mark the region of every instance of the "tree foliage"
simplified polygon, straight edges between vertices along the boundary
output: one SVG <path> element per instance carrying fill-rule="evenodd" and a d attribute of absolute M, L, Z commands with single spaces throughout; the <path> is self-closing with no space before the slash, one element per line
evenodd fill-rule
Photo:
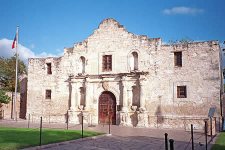
<path fill-rule="evenodd" d="M 1 103 L 8 104 L 10 102 L 10 98 L 7 94 L 6 96 L 6 92 L 1 89 L 0 90 L 0 105 Z"/>
<path fill-rule="evenodd" d="M 16 70 L 16 57 L 14 56 L 10 58 L 6 58 L 0 57 L 0 87 L 5 90 L 10 91 L 14 91 L 15 87 Z M 22 60 L 18 59 L 18 77 L 22 74 L 26 73 L 26 66 Z"/>

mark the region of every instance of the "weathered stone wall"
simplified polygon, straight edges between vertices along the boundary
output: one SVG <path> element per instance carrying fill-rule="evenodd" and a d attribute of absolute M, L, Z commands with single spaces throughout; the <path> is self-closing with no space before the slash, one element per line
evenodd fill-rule
<path fill-rule="evenodd" d="M 147 106 L 150 115 L 156 115 L 168 118 L 169 117 L 173 118 L 176 117 L 191 117 L 196 118 L 207 117 L 209 108 L 214 106 L 217 107 L 218 114 L 220 114 L 220 106 L 219 108 L 220 100 L 221 77 L 220 58 L 220 51 L 218 43 L 219 42 L 212 41 L 208 42 L 199 42 L 187 44 L 173 45 L 162 45 L 160 50 L 157 51 L 153 61 L 155 61 L 157 69 L 152 68 L 155 72 L 150 73 L 148 83 L 151 84 L 150 88 L 146 89 L 146 94 L 150 94 L 146 96 Z M 176 90 L 176 86 L 180 85 L 187 85 L 187 98 L 177 98 Z M 183 64 L 182 67 L 174 67 L 174 51 L 182 51 Z M 161 124 L 166 124 L 162 119 Z"/>
<path fill-rule="evenodd" d="M 49 116 L 61 116 L 65 115 L 68 109 L 68 95 L 69 91 L 68 86 L 68 76 L 70 75 L 65 73 L 67 66 L 68 68 L 67 64 L 61 64 L 62 66 L 60 67 L 61 58 L 49 58 L 45 59 L 39 58 L 41 59 L 29 59 L 28 76 L 28 90 L 27 115 L 31 114 L 32 118 L 43 116 L 43 118 L 49 118 Z M 46 89 L 50 89 L 52 91 L 51 98 L 52 99 L 46 99 L 45 97 L 45 93 Z M 47 67 L 46 63 L 52 63 L 52 74 L 47 74 Z M 61 121 L 66 118 L 62 117 Z"/>
<path fill-rule="evenodd" d="M 134 126 L 165 127 L 184 127 L 181 122 L 189 122 L 193 121 L 201 129 L 203 118 L 207 118 L 209 108 L 213 106 L 219 111 L 221 83 L 220 52 L 219 45 L 217 41 L 187 43 L 171 45 L 163 45 L 160 38 L 149 38 L 146 36 L 140 36 L 127 32 L 125 28 L 116 21 L 112 19 L 105 19 L 99 26 L 92 35 L 82 42 L 76 44 L 71 48 L 64 48 L 64 56 L 57 58 L 33 58 L 29 59 L 28 75 L 28 105 L 27 114 L 31 114 L 34 120 L 43 115 L 45 121 L 56 121 L 65 122 L 67 119 L 67 111 L 73 117 L 68 119 L 75 123 L 77 120 L 72 119 L 80 114 L 80 105 L 85 103 L 85 110 L 87 122 L 98 123 L 98 100 L 101 93 L 106 90 L 112 92 L 116 98 L 116 103 L 122 107 L 126 104 L 129 109 L 117 110 L 117 124 L 129 124 Z M 112 72 L 102 72 L 102 55 L 112 55 Z M 130 57 L 133 51 L 138 53 L 138 70 L 133 73 L 130 69 Z M 187 85 L 187 98 L 177 98 L 176 87 L 182 85 Z M 182 67 L 174 67 L 174 52 L 182 50 Z M 85 73 L 80 73 L 80 58 L 85 57 Z M 45 89 L 52 89 L 52 99 L 45 99 Z M 46 63 L 52 63 L 52 74 L 48 76 Z M 123 95 L 126 88 L 127 95 Z M 124 123 L 130 119 L 130 123 Z M 139 120 L 144 118 L 144 121 Z M 138 107 L 131 107 L 133 105 Z M 143 115 L 142 110 L 145 112 Z M 138 108 L 143 107 L 143 109 Z"/>

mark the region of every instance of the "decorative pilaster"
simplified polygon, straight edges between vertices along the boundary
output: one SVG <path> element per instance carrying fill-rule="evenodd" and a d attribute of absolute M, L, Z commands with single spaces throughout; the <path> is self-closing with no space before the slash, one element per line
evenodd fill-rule
<path fill-rule="evenodd" d="M 80 85 L 77 84 L 77 91 L 76 96 L 77 94 L 76 100 L 77 108 L 80 108 L 81 94 L 81 89 Z"/>
<path fill-rule="evenodd" d="M 72 83 L 71 97 L 71 99 L 70 104 L 71 102 L 70 106 L 70 110 L 75 110 L 76 106 L 76 87 L 74 83 Z"/>
<path fill-rule="evenodd" d="M 123 105 L 122 110 L 123 112 L 127 112 L 128 110 L 128 105 L 127 98 L 127 94 L 126 81 L 124 81 L 122 82 L 123 86 Z"/>
<path fill-rule="evenodd" d="M 71 86 L 72 86 L 71 98 L 71 102 L 70 109 L 68 111 L 68 119 L 69 123 L 80 124 L 80 120 L 83 109 L 83 106 L 81 106 L 81 95 L 82 97 L 81 93 L 83 88 L 84 78 L 73 78 L 73 81 Z"/>
<path fill-rule="evenodd" d="M 68 111 L 68 122 L 70 123 L 79 124 L 79 120 L 78 116 L 79 112 L 77 112 L 77 107 L 78 109 L 76 101 L 77 88 L 77 84 L 76 83 L 72 83 L 71 99 L 70 109 Z"/>
<path fill-rule="evenodd" d="M 139 82 L 140 88 L 140 106 L 139 110 L 141 111 L 145 111 L 146 110 L 145 105 L 146 105 L 145 102 L 145 93 L 144 93 L 145 79 L 143 78 L 141 79 L 140 80 L 140 84 Z"/>
<path fill-rule="evenodd" d="M 146 81 L 145 77 L 142 77 L 138 80 L 140 81 L 139 86 L 140 84 L 140 106 L 138 116 L 138 122 L 137 127 L 148 127 L 148 114 L 146 110 L 145 98 L 144 87 L 146 83 Z"/>
<path fill-rule="evenodd" d="M 90 96 L 91 92 L 90 87 L 90 83 L 86 82 L 85 85 L 85 95 L 86 93 L 85 100 L 85 110 L 89 110 L 90 106 Z"/>
<path fill-rule="evenodd" d="M 131 117 L 131 115 L 134 113 L 129 111 L 132 111 L 129 108 L 131 107 L 132 103 L 132 87 L 134 83 L 132 82 L 134 81 L 129 81 L 125 76 L 123 80 L 122 79 L 123 89 L 123 104 L 122 111 L 120 113 L 120 124 L 123 126 L 132 126 Z"/>
<path fill-rule="evenodd" d="M 128 107 L 131 108 L 132 104 L 133 95 L 132 90 L 132 85 L 128 84 L 129 85 L 127 89 L 127 97 Z"/>

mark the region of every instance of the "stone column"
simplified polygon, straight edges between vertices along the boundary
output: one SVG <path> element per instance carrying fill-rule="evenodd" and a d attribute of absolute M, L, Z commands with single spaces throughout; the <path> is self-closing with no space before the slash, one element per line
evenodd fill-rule
<path fill-rule="evenodd" d="M 142 80 L 140 82 L 140 106 L 139 110 L 144 111 L 146 110 L 145 105 L 145 101 L 144 88 L 144 82 L 146 81 Z"/>
<path fill-rule="evenodd" d="M 78 84 L 77 87 L 77 91 L 76 96 L 77 94 L 76 101 L 76 105 L 77 103 L 76 107 L 79 108 L 80 108 L 81 94 L 81 88 Z"/>
<path fill-rule="evenodd" d="M 123 104 L 122 111 L 120 113 L 120 125 L 125 126 L 132 126 L 131 117 L 132 114 L 131 113 L 129 107 L 131 106 L 132 96 L 132 84 L 131 84 L 132 82 L 124 80 L 122 81 L 123 85 Z"/>
<path fill-rule="evenodd" d="M 127 102 L 128 98 L 127 100 L 127 94 L 126 81 L 123 81 L 123 104 L 122 111 L 127 112 L 128 110 L 128 100 Z"/>
<path fill-rule="evenodd" d="M 145 99 L 144 90 L 145 82 L 145 78 L 141 78 L 140 81 L 140 105 L 138 116 L 138 122 L 137 127 L 148 127 L 148 116 L 145 105 Z"/>
<path fill-rule="evenodd" d="M 71 95 L 71 99 L 70 110 L 75 110 L 76 106 L 76 87 L 74 83 L 70 83 L 72 84 L 71 87 L 72 85 Z"/>
<path fill-rule="evenodd" d="M 71 99 L 71 103 L 70 110 L 68 110 L 68 120 L 66 120 L 70 123 L 79 124 L 78 115 L 77 111 L 76 98 L 77 88 L 76 83 L 72 83 Z"/>
<path fill-rule="evenodd" d="M 88 110 L 90 107 L 90 96 L 91 92 L 90 94 L 91 90 L 90 87 L 90 83 L 86 82 L 85 85 L 85 96 L 86 94 L 85 99 L 85 110 Z"/>
<path fill-rule="evenodd" d="M 129 87 L 127 89 L 127 98 L 128 106 L 131 107 L 132 105 L 132 100 L 133 96 L 132 91 L 132 87 L 130 84 Z"/>

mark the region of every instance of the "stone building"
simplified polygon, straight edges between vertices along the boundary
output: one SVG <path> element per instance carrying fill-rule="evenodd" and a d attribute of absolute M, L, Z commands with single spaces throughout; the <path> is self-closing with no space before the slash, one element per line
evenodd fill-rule
<path fill-rule="evenodd" d="M 111 124 L 127 126 L 167 128 L 189 128 L 190 124 L 194 124 L 195 128 L 202 129 L 210 107 L 215 107 L 219 116 L 221 109 L 222 80 L 220 47 L 218 41 L 211 41 L 174 44 L 163 44 L 161 38 L 150 38 L 146 36 L 133 34 L 128 31 L 114 19 L 105 19 L 100 24 L 98 28 L 85 40 L 79 43 L 75 43 L 73 47 L 64 49 L 64 56 L 56 58 L 30 58 L 28 68 L 28 82 L 27 115 L 30 114 L 33 121 L 39 121 L 41 115 L 46 122 L 67 122 L 76 124 L 80 123 L 81 115 L 83 114 L 85 123 L 91 124 L 108 123 L 109 119 Z"/>

